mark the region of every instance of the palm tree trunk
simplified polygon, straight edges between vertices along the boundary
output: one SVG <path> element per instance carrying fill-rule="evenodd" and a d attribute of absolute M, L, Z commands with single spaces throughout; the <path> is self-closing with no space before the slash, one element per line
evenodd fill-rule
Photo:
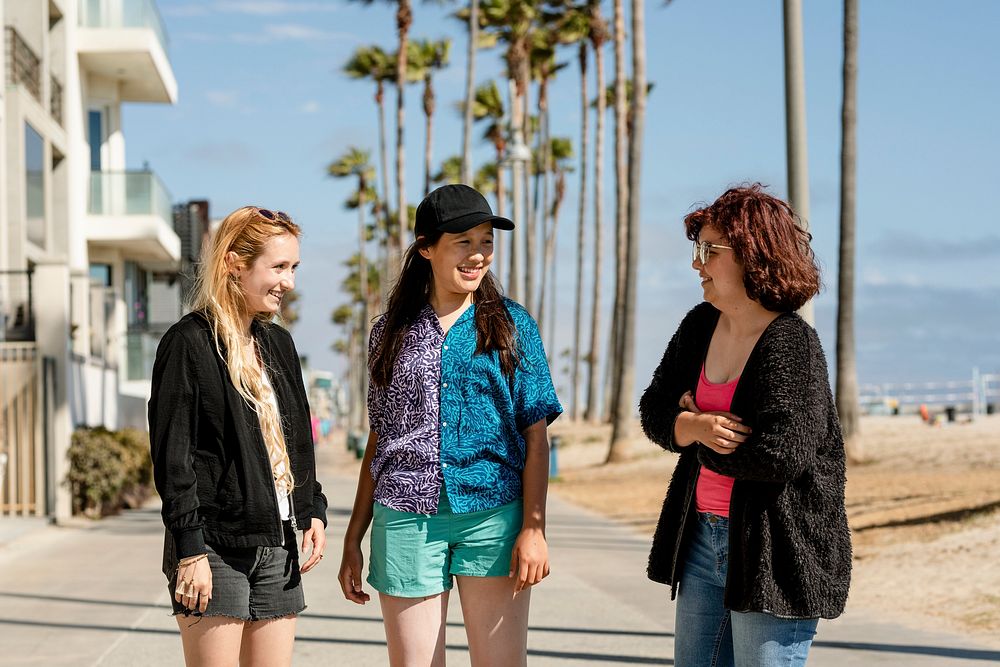
<path fill-rule="evenodd" d="M 525 219 L 523 207 L 524 203 L 524 164 L 519 160 L 514 159 L 511 164 L 513 212 L 515 227 L 511 234 L 510 242 L 509 275 L 507 288 L 510 298 L 514 300 L 522 300 L 524 291 L 521 261 L 522 245 L 522 239 L 526 231 Z M 514 145 L 524 145 L 523 124 L 523 109 L 517 83 L 510 80 L 511 96 L 511 120 Z"/>
<path fill-rule="evenodd" d="M 379 116 L 379 133 L 380 161 L 382 184 L 382 232 L 385 236 L 383 253 L 384 253 L 380 284 L 380 303 L 387 303 L 394 263 L 392 256 L 392 246 L 390 230 L 390 194 L 385 115 L 384 94 L 384 86 L 381 80 L 378 80 L 376 98 Z"/>
<path fill-rule="evenodd" d="M 535 208 L 531 192 L 531 167 L 527 165 L 524 172 L 525 222 L 525 261 L 523 283 L 524 281 L 524 305 L 532 315 L 537 315 L 535 287 L 535 261 L 536 239 L 538 231 L 535 221 Z M 522 100 L 524 124 L 527 128 L 530 118 L 529 107 L 530 75 L 528 58 L 522 64 L 524 80 L 526 83 Z"/>
<path fill-rule="evenodd" d="M 606 398 L 609 419 L 614 419 L 614 412 L 619 401 L 617 389 L 620 385 L 618 378 L 621 372 L 620 343 L 622 321 L 624 317 L 627 243 L 628 205 L 627 159 L 628 123 L 628 104 L 626 92 L 625 35 L 623 0 L 614 0 L 614 44 L 616 67 L 615 94 L 615 171 L 616 193 L 616 219 L 615 223 L 616 275 L 609 347 L 609 370 L 606 376 L 610 391 Z"/>
<path fill-rule="evenodd" d="M 367 398 L 367 381 L 368 375 L 367 344 L 369 333 L 369 305 L 368 272 L 366 254 L 366 236 L 364 208 L 365 204 L 365 191 L 368 187 L 363 177 L 359 181 L 358 203 L 359 221 L 359 258 L 358 262 L 360 302 L 361 306 L 359 327 L 360 331 L 360 342 L 358 350 L 359 358 L 359 397 L 360 401 L 359 410 L 359 426 L 361 430 L 365 429 L 368 421 Z"/>
<path fill-rule="evenodd" d="M 585 225 L 587 190 L 589 116 L 587 86 L 587 41 L 581 41 L 579 47 L 581 115 L 580 165 L 578 212 L 576 283 L 574 302 L 574 322 L 573 343 L 571 355 L 571 401 L 570 416 L 573 421 L 579 420 L 579 377 L 581 344 L 584 257 L 586 242 Z"/>
<path fill-rule="evenodd" d="M 784 28 L 786 129 L 787 173 L 789 203 L 798 215 L 802 227 L 808 230 L 810 213 L 807 147 L 804 65 L 801 0 L 784 0 Z M 800 309 L 799 314 L 810 324 L 814 323 L 813 305 L 811 301 Z"/>
<path fill-rule="evenodd" d="M 856 228 L 856 109 L 858 0 L 844 0 L 844 40 L 841 169 L 839 265 L 837 323 L 837 350 L 836 401 L 844 436 L 847 455 L 852 462 L 863 460 L 863 449 L 860 434 L 854 315 L 855 250 Z"/>
<path fill-rule="evenodd" d="M 542 242 L 543 263 L 540 268 L 540 287 L 538 295 L 538 324 L 541 332 L 545 332 L 545 302 L 547 298 L 548 276 L 548 266 L 544 263 L 547 259 L 547 249 L 550 232 L 549 227 L 550 218 L 549 213 L 550 146 L 548 138 L 548 127 L 547 80 L 543 79 L 539 84 L 539 94 L 538 105 L 539 123 L 538 154 L 541 165 L 540 173 L 536 172 L 535 179 L 535 193 L 536 219 Z M 541 190 L 541 207 L 538 206 L 539 190 Z"/>
<path fill-rule="evenodd" d="M 633 414 L 635 370 L 635 320 L 638 284 L 636 279 L 639 259 L 639 239 L 641 223 L 641 201 L 642 147 L 644 133 L 646 102 L 646 62 L 643 0 L 631 0 L 632 35 L 632 62 L 634 85 L 632 105 L 632 130 L 629 137 L 629 163 L 628 190 L 629 194 L 626 275 L 624 298 L 624 317 L 620 333 L 619 350 L 621 361 L 621 370 L 616 391 L 618 402 L 614 412 L 608 462 L 620 460 L 628 457 L 627 447 Z"/>
<path fill-rule="evenodd" d="M 472 105 L 475 93 L 475 67 L 479 25 L 479 0 L 470 0 L 470 11 L 468 23 L 468 33 L 469 39 L 467 55 L 466 80 L 466 92 L 463 119 L 463 154 L 461 179 L 463 183 L 471 184 L 473 179 L 472 171 L 471 142 L 471 134 L 473 123 Z"/>
<path fill-rule="evenodd" d="M 432 163 L 432 134 L 433 92 L 429 75 L 425 80 L 424 102 L 425 114 L 425 138 L 424 165 L 425 169 L 424 186 L 424 196 L 428 195 L 430 190 Z"/>
<path fill-rule="evenodd" d="M 391 281 L 394 282 L 401 269 L 403 251 L 407 243 L 409 230 L 407 201 L 405 187 L 405 148 L 404 144 L 405 128 L 405 105 L 404 98 L 407 70 L 408 32 L 413 19 L 410 0 L 398 0 L 397 19 L 397 26 L 399 38 L 396 67 L 397 106 L 396 131 L 396 170 L 398 233 L 398 240 L 395 257 L 391 258 Z"/>
<path fill-rule="evenodd" d="M 600 343 L 601 288 L 603 251 L 603 201 L 604 147 L 605 141 L 604 130 L 606 111 L 604 54 L 601 46 L 595 47 L 595 58 L 597 103 L 595 127 L 595 153 L 594 206 L 594 258 L 591 312 L 591 334 L 588 357 L 588 386 L 584 419 L 590 422 L 599 422 L 599 415 L 597 411 L 598 383 L 600 366 L 598 362 L 598 350 Z"/>

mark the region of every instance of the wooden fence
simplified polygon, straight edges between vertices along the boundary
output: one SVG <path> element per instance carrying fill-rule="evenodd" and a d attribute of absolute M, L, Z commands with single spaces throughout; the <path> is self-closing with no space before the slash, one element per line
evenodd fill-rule
<path fill-rule="evenodd" d="M 35 343 L 0 343 L 0 517 L 44 515 L 45 511 L 45 452 L 43 432 L 43 394 L 41 378 L 41 361 Z"/>

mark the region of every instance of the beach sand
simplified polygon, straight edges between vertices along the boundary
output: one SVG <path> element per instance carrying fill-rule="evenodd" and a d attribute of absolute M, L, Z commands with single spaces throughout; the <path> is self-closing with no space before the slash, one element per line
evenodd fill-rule
<path fill-rule="evenodd" d="M 862 422 L 866 463 L 848 466 L 847 507 L 854 540 L 855 563 L 848 609 L 861 608 L 914 627 L 961 633 L 987 645 L 1000 646 L 1000 416 L 981 417 L 972 422 L 927 426 L 915 416 L 865 417 Z M 549 431 L 560 438 L 559 476 L 549 488 L 564 498 L 618 520 L 651 536 L 676 456 L 646 441 L 636 423 L 629 445 L 630 461 L 604 465 L 610 427 L 585 425 L 560 418 Z"/>

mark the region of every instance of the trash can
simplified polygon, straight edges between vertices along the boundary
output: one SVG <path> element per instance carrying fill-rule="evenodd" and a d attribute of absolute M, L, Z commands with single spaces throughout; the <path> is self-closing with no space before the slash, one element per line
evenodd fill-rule
<path fill-rule="evenodd" d="M 946 418 L 948 422 L 955 422 L 956 418 L 956 406 L 946 406 L 945 409 Z"/>
<path fill-rule="evenodd" d="M 562 437 L 554 434 L 550 439 L 549 477 L 550 479 L 558 477 L 559 473 L 558 462 L 558 450 L 561 445 Z"/>
<path fill-rule="evenodd" d="M 989 415 L 993 415 L 995 412 L 996 405 L 993 403 L 987 403 L 986 406 L 986 414 Z"/>

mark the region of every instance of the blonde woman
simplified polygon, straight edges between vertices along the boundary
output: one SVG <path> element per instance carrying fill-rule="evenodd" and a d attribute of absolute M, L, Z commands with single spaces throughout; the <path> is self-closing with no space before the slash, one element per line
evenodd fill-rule
<path fill-rule="evenodd" d="M 153 370 L 149 420 L 155 485 L 162 499 L 162 516 L 166 528 L 163 565 L 180 630 L 186 665 L 290 665 L 296 617 L 305 607 L 300 575 L 311 570 L 324 556 L 327 501 L 316 478 L 309 410 L 296 349 L 286 329 L 271 323 L 285 294 L 293 288 L 299 257 L 299 227 L 284 213 L 244 206 L 227 216 L 205 250 L 192 311 L 167 331 L 159 345 Z M 303 530 L 302 550 L 307 559 L 300 565 L 295 530 Z"/>

